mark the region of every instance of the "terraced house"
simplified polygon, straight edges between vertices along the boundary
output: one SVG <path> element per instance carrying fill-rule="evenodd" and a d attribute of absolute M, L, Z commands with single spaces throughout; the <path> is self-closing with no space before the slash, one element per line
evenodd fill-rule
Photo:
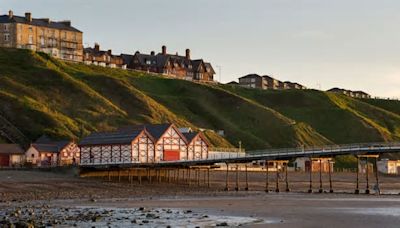
<path fill-rule="evenodd" d="M 105 67 L 126 69 L 126 65 L 123 60 L 122 56 L 114 55 L 112 54 L 112 50 L 110 49 L 106 51 L 102 50 L 100 50 L 100 44 L 96 43 L 93 48 L 89 47 L 88 48 L 84 48 L 84 63 L 88 65 L 96 65 Z"/>
<path fill-rule="evenodd" d="M 16 16 L 11 9 L 7 15 L 0 15 L 0 47 L 17 48 L 28 49 L 36 51 L 44 52 L 56 58 L 64 60 L 79 62 L 83 60 L 82 32 L 71 26 L 71 21 L 60 21 L 58 22 L 52 21 L 48 18 L 33 18 L 31 13 L 27 12 L 24 16 Z"/>
<path fill-rule="evenodd" d="M 137 51 L 133 56 L 129 56 L 125 55 L 125 61 L 127 61 L 128 68 L 133 69 L 150 72 L 162 74 L 175 77 L 181 79 L 205 82 L 213 82 L 214 78 L 215 72 L 211 64 L 200 59 L 192 60 L 190 53 L 190 49 L 186 49 L 184 57 L 177 54 L 168 54 L 166 46 L 162 46 L 161 53 L 155 54 L 154 50 L 149 54 L 143 54 Z"/>

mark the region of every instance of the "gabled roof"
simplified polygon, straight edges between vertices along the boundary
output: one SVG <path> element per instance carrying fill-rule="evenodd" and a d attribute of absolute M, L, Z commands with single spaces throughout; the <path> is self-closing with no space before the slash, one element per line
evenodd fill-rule
<path fill-rule="evenodd" d="M 42 135 L 41 137 L 37 139 L 34 143 L 34 145 L 42 145 L 40 146 L 44 148 L 47 147 L 53 147 L 51 146 L 58 148 L 58 150 L 60 150 L 62 149 L 70 143 L 72 142 L 69 140 L 53 140 L 46 135 Z"/>
<path fill-rule="evenodd" d="M 37 150 L 37 151 L 45 153 L 57 153 L 61 151 L 63 149 L 54 144 L 43 144 L 33 143 L 31 146 Z"/>
<path fill-rule="evenodd" d="M 21 154 L 21 155 L 25 153 L 24 151 L 19 145 L 15 144 L 0 144 L 0 154 Z"/>
<path fill-rule="evenodd" d="M 136 128 L 132 129 L 127 129 L 110 132 L 96 132 L 92 133 L 88 136 L 82 139 L 79 145 L 92 145 L 125 144 L 129 144 L 134 140 L 143 132 L 144 132 L 144 129 L 141 129 Z"/>
<path fill-rule="evenodd" d="M 8 15 L 1 15 L 0 18 L 0 23 L 15 23 L 30 24 L 30 25 L 46 27 L 50 28 L 66 30 L 76 32 L 81 32 L 81 31 L 63 22 L 58 22 L 48 21 L 48 19 L 40 19 L 32 18 L 32 21 L 30 22 L 25 19 L 25 17 L 17 16 L 14 15 L 11 19 Z"/>
<path fill-rule="evenodd" d="M 189 144 L 197 137 L 201 137 L 205 143 L 209 146 L 210 145 L 208 141 L 201 132 L 190 132 L 188 133 L 183 133 L 184 137 L 187 139 L 187 143 Z"/>
<path fill-rule="evenodd" d="M 136 129 L 137 130 L 141 130 L 143 129 L 147 131 L 154 140 L 155 143 L 157 143 L 170 127 L 174 128 L 177 133 L 181 136 L 184 141 L 186 141 L 185 137 L 174 124 L 168 123 L 164 124 L 152 124 L 136 125 L 128 126 L 118 129 L 118 132 L 127 132 L 127 131 Z"/>

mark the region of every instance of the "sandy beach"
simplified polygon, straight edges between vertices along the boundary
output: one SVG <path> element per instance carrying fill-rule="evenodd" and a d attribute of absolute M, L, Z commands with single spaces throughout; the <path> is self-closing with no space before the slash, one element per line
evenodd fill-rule
<path fill-rule="evenodd" d="M 216 172 L 211 175 L 211 187 L 173 183 L 150 184 L 143 181 L 142 185 L 135 183 L 131 185 L 123 180 L 120 182 L 76 177 L 73 173 L 55 173 L 35 171 L 0 171 L 0 224 L 4 226 L 8 222 L 24 222 L 25 225 L 33 223 L 37 226 L 74 227 L 125 227 L 129 226 L 154 227 L 204 227 L 227 226 L 262 227 L 379 227 L 398 227 L 400 220 L 400 196 L 395 192 L 400 190 L 399 178 L 395 176 L 381 176 L 382 192 L 391 193 L 382 195 L 348 194 L 342 192 L 352 192 L 354 188 L 353 174 L 345 173 L 335 173 L 335 189 L 337 193 L 316 193 L 310 194 L 306 193 L 308 182 L 307 175 L 300 173 L 289 173 L 292 192 L 265 193 L 264 175 L 255 172 L 249 175 L 249 183 L 250 191 L 222 191 L 225 185 L 223 172 Z M 317 174 L 315 188 L 316 192 L 319 186 Z M 233 189 L 235 184 L 233 173 L 231 183 Z M 271 175 L 271 190 L 275 189 Z M 283 191 L 285 187 L 284 181 L 282 187 Z M 325 183 L 324 188 L 330 187 Z M 364 186 L 364 182 L 359 185 Z"/>

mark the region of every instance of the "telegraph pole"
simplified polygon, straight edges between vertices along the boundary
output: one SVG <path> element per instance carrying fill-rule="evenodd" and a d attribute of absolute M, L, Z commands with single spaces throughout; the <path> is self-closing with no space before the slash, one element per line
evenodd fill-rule
<path fill-rule="evenodd" d="M 221 82 L 222 74 L 221 76 L 222 72 L 221 74 L 222 70 L 222 66 L 218 65 L 216 66 L 219 70 L 219 83 L 223 83 Z"/>

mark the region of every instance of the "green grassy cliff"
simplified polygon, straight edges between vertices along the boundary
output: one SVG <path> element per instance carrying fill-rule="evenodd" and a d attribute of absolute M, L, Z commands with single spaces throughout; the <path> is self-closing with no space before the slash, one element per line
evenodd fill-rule
<path fill-rule="evenodd" d="M 45 133 L 54 137 L 79 138 L 93 131 L 114 129 L 120 126 L 131 124 L 172 122 L 180 126 L 218 130 L 224 130 L 227 137 L 223 138 L 210 131 L 205 132 L 208 138 L 215 146 L 228 146 L 237 145 L 239 140 L 247 150 L 277 147 L 293 147 L 301 145 L 316 145 L 397 140 L 400 136 L 400 127 L 399 104 L 390 104 L 390 111 L 383 105 L 376 105 L 368 101 L 353 99 L 338 95 L 311 90 L 301 91 L 270 91 L 254 90 L 223 85 L 204 85 L 181 80 L 169 79 L 143 73 L 61 62 L 50 58 L 46 55 L 23 50 L 7 49 L 0 49 L 0 113 L 32 140 Z"/>

